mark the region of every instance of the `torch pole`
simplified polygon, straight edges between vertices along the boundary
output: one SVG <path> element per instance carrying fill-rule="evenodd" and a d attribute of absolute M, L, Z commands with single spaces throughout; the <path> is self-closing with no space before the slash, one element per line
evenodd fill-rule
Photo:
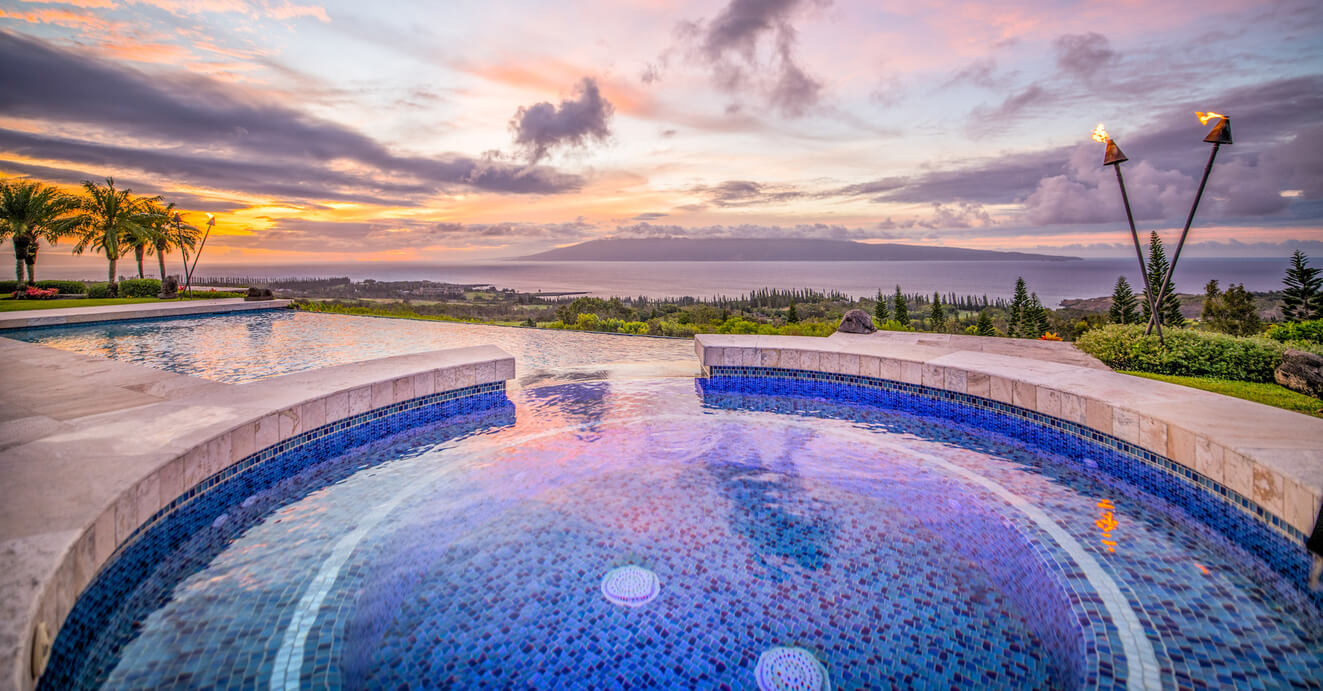
<path fill-rule="evenodd" d="M 1140 267 L 1145 289 L 1145 293 L 1149 306 L 1151 315 L 1156 313 L 1154 295 L 1149 282 L 1149 278 L 1141 248 L 1139 239 L 1119 162 L 1113 165 L 1119 185 L 1128 222 Z M 1160 323 L 1158 326 L 1158 334 L 1160 342 L 1165 345 Z"/>
<path fill-rule="evenodd" d="M 1157 304 L 1160 305 L 1165 298 L 1167 289 L 1190 229 L 1217 154 L 1222 142 L 1214 142 L 1191 208 L 1171 262 L 1168 268 L 1158 291 Z M 1160 331 L 1160 318 L 1155 305 L 1151 309 L 1150 320 L 1145 334 L 1150 334 L 1156 323 Z"/>
<path fill-rule="evenodd" d="M 214 225 L 214 219 L 210 219 L 207 225 L 207 229 L 204 233 L 204 237 L 194 257 L 192 267 L 190 268 L 186 277 L 186 286 L 191 297 L 191 277 L 196 267 L 196 264 L 204 248 L 211 229 Z"/>

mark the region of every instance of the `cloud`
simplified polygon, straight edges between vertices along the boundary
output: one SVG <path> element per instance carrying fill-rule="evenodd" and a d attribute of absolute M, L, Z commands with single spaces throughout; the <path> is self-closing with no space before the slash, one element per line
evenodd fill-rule
<path fill-rule="evenodd" d="M 942 88 L 947 88 L 964 84 L 968 84 L 979 87 L 991 89 L 1003 86 L 1005 82 L 1005 77 L 997 74 L 997 62 L 993 57 L 977 59 L 954 73 Z"/>
<path fill-rule="evenodd" d="M 1064 174 L 1043 178 L 1024 202 L 1025 212 L 1030 223 L 1046 225 L 1054 224 L 1114 222 L 1123 216 L 1119 190 L 1112 170 L 1099 165 L 1098 146 L 1080 144 L 1072 153 L 1068 171 Z M 1175 218 L 1188 208 L 1193 182 L 1188 176 L 1174 170 L 1159 170 L 1145 160 L 1134 164 L 1127 164 L 1125 175 L 1132 210 L 1137 221 Z"/>
<path fill-rule="evenodd" d="M 974 110 L 971 126 L 976 129 L 982 129 L 987 127 L 989 123 L 1000 123 L 1023 117 L 1029 111 L 1046 105 L 1054 101 L 1055 97 L 1038 83 L 1032 83 L 1018 92 L 1010 95 L 1000 104 L 991 108 L 984 106 Z"/>
<path fill-rule="evenodd" d="M 353 187 L 355 195 L 370 195 L 375 191 L 424 195 L 457 186 L 511 193 L 555 193 L 579 189 L 582 179 L 552 170 L 511 165 L 457 154 L 435 157 L 399 156 L 371 138 L 342 125 L 322 120 L 278 103 L 265 102 L 241 90 L 207 78 L 175 73 L 149 75 L 99 61 L 94 57 L 54 48 L 37 40 L 0 31 L 0 82 L 6 85 L 6 97 L 0 101 L 0 115 L 37 120 L 56 127 L 70 122 L 100 127 L 115 144 L 36 135 L 10 130 L 0 132 L 5 151 L 35 158 L 58 159 L 89 165 L 136 167 L 149 172 L 180 176 L 180 183 L 316 198 L 322 185 L 334 186 L 327 198 Z M 282 191 L 256 190 L 255 179 L 272 180 Z M 138 138 L 155 143 L 149 148 L 126 144 Z"/>
<path fill-rule="evenodd" d="M 556 147 L 583 147 L 590 141 L 606 141 L 611 135 L 610 123 L 614 110 L 612 104 L 603 97 L 595 80 L 586 76 L 574 88 L 572 98 L 562 101 L 558 107 L 546 101 L 519 108 L 509 123 L 515 137 L 515 143 L 525 154 L 531 163 L 536 163 Z"/>
<path fill-rule="evenodd" d="M 1083 34 L 1059 36 L 1054 43 L 1057 66 L 1064 72 L 1082 78 L 1088 78 L 1119 59 L 1119 54 L 1111 49 L 1107 37 L 1095 32 L 1091 32 Z"/>
<path fill-rule="evenodd" d="M 470 224 L 450 222 L 437 223 L 415 219 L 378 218 L 361 221 L 332 221 L 291 217 L 269 219 L 271 227 L 260 229 L 249 228 L 244 235 L 227 235 L 217 239 L 224 246 L 243 248 L 266 249 L 274 247 L 297 252 L 357 252 L 368 246 L 374 251 L 419 250 L 440 245 L 490 248 L 507 246 L 513 243 L 535 243 L 541 245 L 578 241 L 587 237 L 597 226 L 581 219 L 560 223 L 539 223 L 507 222 Z"/>
<path fill-rule="evenodd" d="M 899 220 L 889 217 L 877 224 L 877 228 L 883 230 L 912 229 L 920 228 L 933 230 L 962 229 L 976 227 L 985 227 L 996 225 L 991 216 L 982 205 L 974 202 L 959 202 L 947 205 L 933 201 L 931 215 L 903 218 Z"/>
<path fill-rule="evenodd" d="M 1123 168 L 1137 213 L 1143 218 L 1184 220 L 1209 151 L 1201 141 L 1208 128 L 1199 124 L 1192 113 L 1213 106 L 1234 116 L 1236 144 L 1221 150 L 1198 215 L 1199 220 L 1233 219 L 1263 221 L 1266 215 L 1285 213 L 1299 220 L 1323 219 L 1323 193 L 1323 75 L 1309 75 L 1232 88 L 1214 96 L 1159 111 L 1148 126 L 1136 122 L 1128 131 L 1109 127 L 1131 159 Z M 879 203 L 919 203 L 969 201 L 1000 205 L 1024 204 L 1040 222 L 1124 222 L 1113 172 L 1101 167 L 1102 146 L 1090 143 L 1003 154 L 960 162 L 908 178 L 892 178 L 870 199 Z M 1300 190 L 1299 197 L 1281 197 L 1283 190 Z M 1091 123 L 1083 124 L 1081 140 Z"/>
<path fill-rule="evenodd" d="M 797 33 L 792 23 L 795 14 L 814 2 L 810 0 L 731 0 L 711 21 L 685 22 L 678 27 L 677 33 L 694 47 L 693 55 L 710 69 L 713 82 L 723 91 L 736 95 L 751 90 L 759 92 L 771 106 L 787 117 L 801 117 L 820 102 L 823 85 L 801 67 L 795 54 Z M 773 38 L 766 54 L 760 56 L 760 48 L 768 37 Z"/>
<path fill-rule="evenodd" d="M 663 238 L 672 237 L 695 238 L 800 238 L 865 240 L 889 238 L 894 236 L 879 229 L 861 228 L 835 224 L 801 224 L 786 226 L 777 225 L 745 224 L 698 226 L 659 225 L 644 222 L 635 224 L 617 226 L 610 237 L 625 238 Z"/>
<path fill-rule="evenodd" d="M 753 206 L 787 202 L 804 197 L 806 193 L 793 186 L 762 183 L 744 180 L 730 180 L 711 186 L 698 186 L 690 189 L 691 193 L 703 196 L 709 204 L 722 208 Z"/>

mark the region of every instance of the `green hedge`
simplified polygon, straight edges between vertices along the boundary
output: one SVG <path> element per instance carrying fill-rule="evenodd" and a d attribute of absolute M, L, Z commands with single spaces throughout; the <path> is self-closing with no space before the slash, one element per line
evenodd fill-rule
<path fill-rule="evenodd" d="M 84 283 L 80 281 L 62 280 L 44 280 L 37 281 L 35 285 L 40 288 L 47 289 L 53 288 L 58 290 L 61 295 L 74 294 L 80 294 L 85 292 L 86 287 Z"/>
<path fill-rule="evenodd" d="M 1307 321 L 1278 324 L 1271 326 L 1266 333 L 1268 337 L 1279 342 L 1300 341 L 1310 341 L 1323 344 L 1323 319 L 1316 319 Z"/>
<path fill-rule="evenodd" d="M 19 282 L 11 280 L 0 280 L 0 293 L 12 293 L 18 290 Z"/>
<path fill-rule="evenodd" d="M 1197 376 L 1256 382 L 1270 382 L 1285 349 L 1285 345 L 1263 337 L 1238 337 L 1189 329 L 1165 329 L 1166 348 L 1160 345 L 1157 335 L 1143 336 L 1144 327 L 1139 325 L 1108 325 L 1083 333 L 1075 343 L 1079 349 L 1098 358 L 1114 369 L 1183 376 Z"/>
<path fill-rule="evenodd" d="M 86 291 L 88 298 L 100 299 L 117 297 L 117 288 L 115 283 L 91 283 L 86 285 Z"/>
<path fill-rule="evenodd" d="M 123 280 L 118 283 L 119 289 L 119 296 L 129 298 L 152 298 L 157 297 L 161 290 L 161 281 L 158 279 L 147 279 L 129 279 Z"/>

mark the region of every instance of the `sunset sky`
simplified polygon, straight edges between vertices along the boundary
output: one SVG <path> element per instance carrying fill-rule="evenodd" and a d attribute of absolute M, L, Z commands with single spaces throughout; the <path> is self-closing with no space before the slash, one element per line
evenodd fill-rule
<path fill-rule="evenodd" d="M 1195 110 L 1215 110 L 1233 117 L 1235 144 L 1220 153 L 1196 227 L 1194 256 L 1285 256 L 1295 247 L 1323 255 L 1323 4 L 1317 0 L 1166 2 L 990 2 L 886 0 L 782 0 L 402 1 L 316 3 L 312 0 L 0 0 L 0 173 L 64 184 L 113 176 L 120 185 L 219 216 L 210 261 L 279 264 L 373 260 L 451 262 L 517 255 L 604 236 L 808 236 L 1111 256 L 1130 251 L 1115 179 L 1088 132 L 1103 121 L 1130 158 L 1124 170 L 1140 224 L 1175 240 L 1209 151 Z M 67 251 L 53 250 L 42 261 L 71 266 Z"/>

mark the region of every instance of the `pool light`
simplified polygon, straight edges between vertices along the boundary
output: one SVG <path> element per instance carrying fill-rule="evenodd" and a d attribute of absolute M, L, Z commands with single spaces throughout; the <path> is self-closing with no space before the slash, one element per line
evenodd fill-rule
<path fill-rule="evenodd" d="M 612 569 L 603 577 L 601 585 L 602 594 L 610 603 L 632 608 L 641 607 L 656 598 L 660 591 L 659 579 L 656 573 L 637 565 L 629 565 Z"/>
<path fill-rule="evenodd" d="M 755 671 L 755 678 L 760 691 L 830 691 L 831 686 L 827 670 L 817 658 L 809 651 L 798 647 L 774 647 L 764 652 L 759 658 Z"/>

